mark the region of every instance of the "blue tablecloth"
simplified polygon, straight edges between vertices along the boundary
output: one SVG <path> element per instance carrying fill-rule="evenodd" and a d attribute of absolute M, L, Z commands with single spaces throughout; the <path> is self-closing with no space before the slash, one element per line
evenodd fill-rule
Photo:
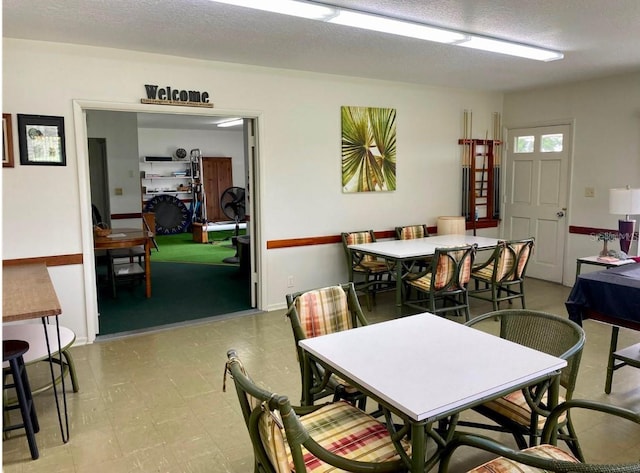
<path fill-rule="evenodd" d="M 609 322 L 625 327 L 638 329 L 640 325 L 640 264 L 631 264 L 626 265 L 595 272 L 584 274 L 579 276 L 573 288 L 565 305 L 571 320 L 580 324 L 582 320 L 590 317 Z M 606 316 L 609 320 L 594 316 L 594 312 Z"/>

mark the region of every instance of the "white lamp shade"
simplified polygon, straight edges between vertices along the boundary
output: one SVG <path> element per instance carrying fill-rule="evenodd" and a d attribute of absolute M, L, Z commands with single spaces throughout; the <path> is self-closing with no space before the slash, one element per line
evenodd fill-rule
<path fill-rule="evenodd" d="M 609 190 L 609 213 L 621 215 L 635 215 L 640 214 L 640 188 L 615 188 Z"/>
<path fill-rule="evenodd" d="M 465 218 L 461 216 L 442 216 L 438 217 L 437 224 L 437 235 L 454 234 L 466 234 L 466 227 Z"/>

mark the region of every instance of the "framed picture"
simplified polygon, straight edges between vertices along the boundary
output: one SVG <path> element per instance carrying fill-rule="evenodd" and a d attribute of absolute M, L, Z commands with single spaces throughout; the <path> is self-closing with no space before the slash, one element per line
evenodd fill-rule
<path fill-rule="evenodd" d="M 2 113 L 2 126 L 3 150 L 2 161 L 3 167 L 14 167 L 13 141 L 12 124 L 12 119 L 11 114 L 6 114 Z"/>
<path fill-rule="evenodd" d="M 20 163 L 23 165 L 47 165 L 66 166 L 66 161 L 65 146 L 64 121 L 63 117 L 17 114 L 20 154 Z"/>

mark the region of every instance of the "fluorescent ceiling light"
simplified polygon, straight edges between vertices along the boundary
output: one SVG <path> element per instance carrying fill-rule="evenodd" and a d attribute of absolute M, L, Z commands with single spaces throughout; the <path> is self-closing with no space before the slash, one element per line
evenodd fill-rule
<path fill-rule="evenodd" d="M 542 61 L 552 61 L 561 59 L 565 56 L 561 52 L 549 50 L 507 41 L 477 36 L 470 36 L 468 41 L 459 43 L 459 46 L 521 57 Z"/>
<path fill-rule="evenodd" d="M 386 33 L 435 42 L 455 45 L 542 61 L 552 61 L 561 59 L 565 56 L 560 52 L 500 39 L 480 36 L 469 33 L 377 15 L 337 7 L 321 3 L 296 0 L 210 0 L 216 2 L 283 14 Z"/>
<path fill-rule="evenodd" d="M 339 10 L 338 14 L 332 18 L 326 20 L 327 22 L 370 30 L 415 38 L 430 41 L 442 43 L 454 43 L 468 39 L 467 35 L 458 32 L 410 22 L 374 15 L 351 11 Z"/>
<path fill-rule="evenodd" d="M 294 0 L 212 0 L 217 2 L 277 13 L 300 17 L 315 20 L 323 21 L 335 15 L 337 11 L 333 8 Z"/>
<path fill-rule="evenodd" d="M 241 118 L 236 118 L 238 119 L 234 119 L 222 122 L 217 124 L 218 127 L 230 127 L 243 124 L 243 119 Z"/>

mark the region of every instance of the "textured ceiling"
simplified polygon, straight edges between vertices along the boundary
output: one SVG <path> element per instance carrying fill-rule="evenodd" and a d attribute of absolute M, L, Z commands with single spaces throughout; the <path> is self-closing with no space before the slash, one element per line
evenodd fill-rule
<path fill-rule="evenodd" d="M 495 91 L 511 91 L 609 75 L 640 69 L 640 0 L 330 0 L 325 3 L 542 46 L 565 52 L 564 60 L 545 63 L 433 43 L 220 4 L 205 0 L 3 0 L 3 36 L 7 37 L 111 47 L 187 57 L 424 84 Z"/>

